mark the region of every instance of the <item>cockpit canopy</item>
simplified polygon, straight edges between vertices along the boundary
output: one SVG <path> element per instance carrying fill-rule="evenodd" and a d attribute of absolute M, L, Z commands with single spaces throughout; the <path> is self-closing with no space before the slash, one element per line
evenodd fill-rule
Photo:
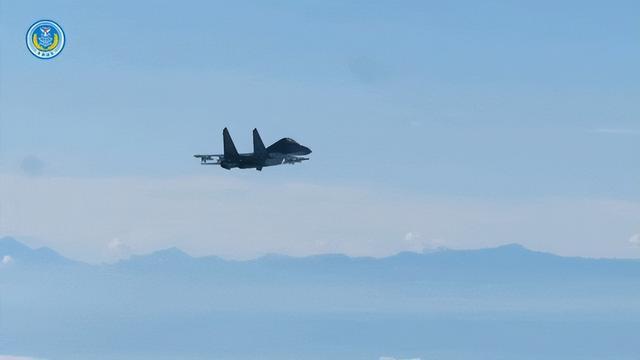
<path fill-rule="evenodd" d="M 282 138 L 272 145 L 290 144 L 298 144 L 296 141 L 290 138 Z"/>
<path fill-rule="evenodd" d="M 297 155 L 305 155 L 311 152 L 308 148 L 301 145 L 294 140 L 290 138 L 282 138 L 267 148 L 267 152 L 271 153 L 275 153 Z"/>

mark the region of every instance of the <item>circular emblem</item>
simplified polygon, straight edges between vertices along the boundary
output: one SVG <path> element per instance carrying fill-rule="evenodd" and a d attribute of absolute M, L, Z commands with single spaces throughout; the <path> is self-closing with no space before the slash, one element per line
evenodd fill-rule
<path fill-rule="evenodd" d="M 27 46 L 30 52 L 35 56 L 41 59 L 50 59 L 58 55 L 64 47 L 65 43 L 65 35 L 61 27 L 53 21 L 49 20 L 40 20 L 32 25 L 27 32 L 26 37 Z"/>

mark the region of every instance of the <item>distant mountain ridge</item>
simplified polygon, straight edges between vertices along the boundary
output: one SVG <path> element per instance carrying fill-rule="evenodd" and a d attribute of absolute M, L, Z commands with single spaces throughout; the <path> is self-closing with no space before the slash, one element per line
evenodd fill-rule
<path fill-rule="evenodd" d="M 71 260 L 46 247 L 33 249 L 10 237 L 0 238 L 0 259 L 9 255 L 14 266 L 23 267 L 63 265 L 68 266 L 86 266 L 98 269 L 110 269 L 122 271 L 153 272 L 180 274 L 198 274 L 202 276 L 242 275 L 251 277 L 260 276 L 278 276 L 286 279 L 305 278 L 365 279 L 371 281 L 457 281 L 496 280 L 519 281 L 542 279 L 546 281 L 586 278 L 640 278 L 640 260 L 620 259 L 597 259 L 559 256 L 530 250 L 521 245 L 513 244 L 474 250 L 456 250 L 444 249 L 426 253 L 403 252 L 382 258 L 364 257 L 352 257 L 340 254 L 325 254 L 297 257 L 282 255 L 266 255 L 255 259 L 241 261 L 227 260 L 214 256 L 194 257 L 175 247 L 159 250 L 145 255 L 135 255 L 112 264 L 91 265 Z"/>
<path fill-rule="evenodd" d="M 261 262 L 266 263 L 284 261 L 306 261 L 313 262 L 318 261 L 339 262 L 356 260 L 363 261 L 388 261 L 392 259 L 402 259 L 407 260 L 429 256 L 451 253 L 473 253 L 477 254 L 488 253 L 499 253 L 504 255 L 525 256 L 540 255 L 558 257 L 563 257 L 553 254 L 533 251 L 519 244 L 514 243 L 495 247 L 467 250 L 456 250 L 445 248 L 420 253 L 406 251 L 383 257 L 352 256 L 334 253 L 318 254 L 298 257 L 280 254 L 267 254 L 254 259 L 246 260 L 226 260 L 214 255 L 208 255 L 196 257 L 190 255 L 176 247 L 157 250 L 146 254 L 137 254 L 109 265 L 116 265 L 120 263 L 130 263 L 137 262 L 150 264 L 159 263 L 181 262 L 207 259 L 212 260 L 234 262 Z M 61 263 L 65 262 L 78 263 L 83 262 L 70 259 L 47 247 L 32 248 L 12 237 L 7 236 L 0 238 L 0 257 L 7 255 L 16 260 L 22 260 L 30 262 L 39 261 L 51 263 Z"/>
<path fill-rule="evenodd" d="M 535 257 L 554 258 L 590 261 L 636 262 L 640 263 L 640 259 L 594 258 L 579 257 L 575 256 L 568 257 L 545 252 L 531 250 L 522 245 L 514 243 L 493 247 L 474 249 L 451 249 L 442 247 L 431 251 L 417 252 L 404 251 L 399 253 L 383 257 L 353 256 L 336 253 L 317 254 L 304 256 L 293 256 L 273 253 L 247 260 L 227 260 L 214 255 L 192 256 L 177 247 L 173 247 L 157 250 L 144 254 L 136 254 L 112 264 L 101 264 L 105 265 L 116 265 L 120 263 L 143 262 L 150 264 L 178 261 L 200 260 L 205 259 L 238 263 L 247 262 L 261 262 L 265 263 L 283 261 L 307 261 L 312 262 L 322 260 L 332 262 L 337 262 L 354 260 L 359 261 L 385 261 L 404 260 L 409 261 L 425 257 L 478 256 L 511 256 L 519 259 Z M 83 263 L 64 256 L 48 247 L 33 248 L 9 236 L 0 238 L 0 257 L 8 255 L 15 259 L 19 259 L 31 261 L 39 260 L 45 262 L 62 262 Z"/>
<path fill-rule="evenodd" d="M 11 261 L 18 261 L 30 264 L 65 264 L 80 263 L 76 261 L 66 258 L 55 251 L 47 247 L 42 247 L 34 249 L 26 245 L 11 237 L 0 238 L 0 258 L 11 259 Z"/>
<path fill-rule="evenodd" d="M 610 358 L 611 349 L 618 350 L 618 359 L 630 359 L 637 354 L 636 331 L 640 322 L 640 261 L 562 257 L 533 251 L 514 244 L 480 250 L 444 250 L 422 253 L 404 252 L 384 258 L 360 257 L 332 254 L 297 257 L 269 255 L 246 261 L 226 260 L 215 256 L 193 257 L 175 247 L 131 257 L 116 263 L 94 265 L 73 261 L 47 248 L 33 249 L 7 236 L 0 240 L 0 259 L 13 259 L 0 264 L 0 318 L 3 331 L 0 346 L 8 354 L 31 354 L 42 359 L 210 359 L 264 359 L 332 358 L 377 359 L 393 348 L 412 350 L 402 358 L 475 359 L 477 349 L 483 346 L 492 359 L 522 358 L 522 354 L 537 354 L 543 348 L 557 344 L 542 357 L 573 360 Z M 444 356 L 450 351 L 459 351 L 461 344 L 469 351 L 462 356 Z M 106 354 L 102 357 L 92 357 L 98 348 Z M 439 346 L 447 352 L 428 353 Z M 121 357 L 123 349 L 136 356 Z M 584 350 L 573 358 L 575 348 Z M 510 356 L 505 356 L 504 349 L 510 349 Z M 353 347 L 351 355 L 343 352 Z M 560 356 L 557 349 L 566 349 Z"/>

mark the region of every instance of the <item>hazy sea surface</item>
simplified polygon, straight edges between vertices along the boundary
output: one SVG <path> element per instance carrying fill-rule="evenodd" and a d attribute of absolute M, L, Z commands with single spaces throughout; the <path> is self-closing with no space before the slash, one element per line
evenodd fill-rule
<path fill-rule="evenodd" d="M 567 258 L 533 252 L 515 245 L 475 251 L 447 251 L 425 254 L 406 253 L 383 259 L 359 258 L 331 255 L 300 258 L 273 256 L 241 262 L 213 258 L 193 258 L 174 248 L 108 265 L 90 265 L 71 261 L 50 250 L 32 250 L 10 238 L 0 239 L 0 254 L 9 254 L 13 259 L 0 267 L 0 355 L 16 355 L 55 360 L 82 359 L 434 359 L 640 359 L 640 261 Z"/>

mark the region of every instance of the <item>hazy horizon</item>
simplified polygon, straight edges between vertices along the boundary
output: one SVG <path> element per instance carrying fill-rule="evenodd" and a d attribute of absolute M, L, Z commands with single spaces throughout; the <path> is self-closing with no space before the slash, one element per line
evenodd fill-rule
<path fill-rule="evenodd" d="M 112 264 L 90 265 L 69 261 L 48 251 L 28 249 L 6 239 L 0 241 L 0 308 L 0 354 L 28 355 L 45 360 L 179 359 L 381 359 L 386 356 L 402 359 L 549 359 L 576 360 L 610 358 L 633 359 L 638 349 L 635 330 L 640 325 L 640 260 L 589 259 L 560 257 L 514 246 L 466 251 L 439 251 L 423 254 L 407 253 L 385 258 L 352 258 L 344 256 L 323 256 L 300 258 L 275 256 L 246 261 L 225 261 L 214 257 L 192 258 L 173 250 L 138 256 Z"/>
<path fill-rule="evenodd" d="M 170 252 L 175 250 L 182 254 L 194 259 L 205 258 L 215 258 L 227 261 L 243 262 L 257 260 L 274 256 L 296 259 L 301 259 L 313 257 L 334 256 L 342 256 L 353 259 L 383 259 L 397 256 L 405 254 L 433 254 L 450 251 L 457 252 L 469 252 L 510 248 L 515 248 L 522 249 L 529 252 L 566 258 L 570 258 L 590 260 L 627 260 L 640 261 L 638 258 L 611 257 L 593 257 L 569 256 L 531 249 L 523 245 L 516 242 L 501 244 L 489 247 L 467 248 L 451 248 L 442 246 L 417 250 L 404 250 L 394 253 L 378 256 L 356 255 L 352 255 L 336 252 L 324 252 L 302 255 L 291 255 L 277 252 L 261 254 L 255 257 L 239 258 L 227 257 L 216 253 L 204 254 L 192 254 L 176 246 L 162 247 L 143 252 L 137 252 L 132 249 L 119 249 L 119 251 L 126 251 L 126 253 L 102 262 L 89 262 L 70 257 L 56 249 L 48 246 L 32 246 L 29 241 L 8 235 L 2 235 L 0 238 L 0 244 L 4 241 L 14 241 L 33 250 L 46 249 L 51 250 L 63 258 L 77 262 L 92 265 L 106 265 L 115 264 L 121 261 L 163 253 Z M 0 254 L 0 260 L 4 257 L 11 254 Z M 113 246 L 122 246 L 122 244 L 113 244 Z"/>

